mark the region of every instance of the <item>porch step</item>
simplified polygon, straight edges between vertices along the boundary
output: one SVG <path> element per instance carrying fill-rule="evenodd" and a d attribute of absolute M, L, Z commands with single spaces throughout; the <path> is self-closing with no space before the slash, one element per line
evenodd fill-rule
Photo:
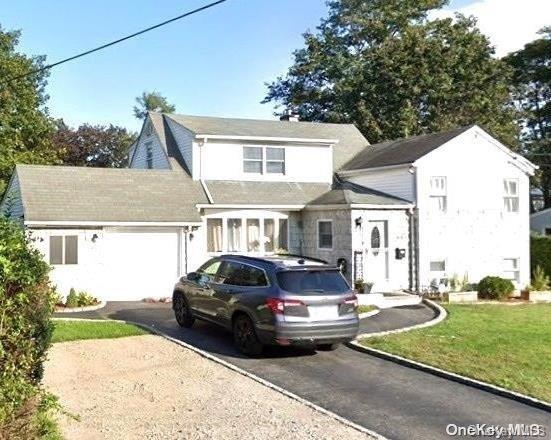
<path fill-rule="evenodd" d="M 411 305 L 415 305 L 421 303 L 422 299 L 419 295 L 413 295 L 401 292 L 389 292 L 387 293 L 381 293 L 357 294 L 359 305 L 373 305 L 381 309 Z"/>

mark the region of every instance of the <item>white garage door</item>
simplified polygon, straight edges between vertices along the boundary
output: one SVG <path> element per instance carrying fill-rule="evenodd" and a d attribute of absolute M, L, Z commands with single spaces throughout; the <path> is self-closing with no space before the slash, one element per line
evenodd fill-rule
<path fill-rule="evenodd" d="M 128 300 L 140 300 L 147 297 L 157 298 L 171 296 L 174 284 L 178 278 L 178 233 L 176 229 L 147 229 L 120 230 L 106 230 L 103 238 L 104 250 L 104 258 L 103 262 L 105 278 L 103 285 L 104 298 L 111 301 Z"/>

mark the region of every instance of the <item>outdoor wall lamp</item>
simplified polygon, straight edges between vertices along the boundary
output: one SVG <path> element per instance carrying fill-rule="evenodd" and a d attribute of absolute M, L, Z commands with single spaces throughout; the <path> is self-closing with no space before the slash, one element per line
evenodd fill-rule
<path fill-rule="evenodd" d="M 355 219 L 355 223 L 356 227 L 361 227 L 363 221 L 362 217 L 359 217 Z"/>
<path fill-rule="evenodd" d="M 94 244 L 96 242 L 98 238 L 98 234 L 94 233 L 92 236 L 91 240 Z"/>

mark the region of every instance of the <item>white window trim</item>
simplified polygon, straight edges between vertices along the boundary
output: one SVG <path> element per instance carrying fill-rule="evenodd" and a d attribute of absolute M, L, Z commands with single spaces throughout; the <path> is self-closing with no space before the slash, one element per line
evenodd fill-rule
<path fill-rule="evenodd" d="M 316 244 L 317 250 L 324 251 L 332 251 L 334 248 L 334 236 L 333 219 L 317 219 L 316 226 L 316 232 L 317 230 L 316 239 Z M 320 247 L 320 223 L 322 222 L 329 222 L 331 226 L 331 239 L 332 237 L 331 243 L 332 243 L 331 247 Z"/>
<path fill-rule="evenodd" d="M 520 182 L 518 178 L 504 178 L 502 183 L 503 193 L 503 212 L 507 214 L 518 214 L 520 211 L 520 198 L 519 194 L 520 194 L 519 188 Z M 506 192 L 504 187 L 506 182 L 510 182 L 511 181 L 515 182 L 516 186 L 516 194 L 513 195 Z M 517 210 L 507 210 L 505 207 L 505 201 L 508 199 L 516 199 Z"/>
<path fill-rule="evenodd" d="M 506 259 L 507 260 L 515 260 L 516 262 L 516 269 L 512 270 L 510 270 L 502 269 L 501 274 L 504 278 L 509 279 L 515 283 L 519 283 L 520 281 L 520 267 L 521 261 L 520 257 L 516 257 L 506 256 L 502 258 L 502 264 L 504 264 Z M 513 278 L 508 278 L 504 275 L 507 273 L 515 273 L 515 277 Z"/>
<path fill-rule="evenodd" d="M 444 209 L 440 210 L 439 208 L 436 212 L 445 213 L 448 211 L 448 196 L 447 192 L 448 184 L 446 176 L 430 176 L 429 181 L 429 199 L 438 198 L 443 198 L 444 202 Z M 433 179 L 442 179 L 443 183 L 443 189 L 435 189 L 432 185 Z"/>
<path fill-rule="evenodd" d="M 258 176 L 263 175 L 268 175 L 285 176 L 287 171 L 286 160 L 287 155 L 285 147 L 281 146 L 252 145 L 242 145 L 242 159 L 243 171 L 242 169 L 244 175 L 254 175 Z M 261 148 L 262 154 L 262 159 L 245 159 L 245 147 L 257 148 Z M 267 148 L 277 148 L 283 150 L 283 160 L 267 160 Z M 267 172 L 267 162 L 283 162 L 283 173 L 277 173 Z M 249 172 L 245 171 L 244 166 L 244 162 L 261 162 L 261 173 Z"/>

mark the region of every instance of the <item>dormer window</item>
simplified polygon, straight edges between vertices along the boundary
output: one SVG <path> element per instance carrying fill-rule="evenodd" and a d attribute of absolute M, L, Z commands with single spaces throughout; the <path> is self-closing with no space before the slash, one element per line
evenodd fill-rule
<path fill-rule="evenodd" d="M 243 146 L 243 169 L 244 173 L 257 174 L 285 174 L 285 149 L 280 147 L 261 147 Z"/>

